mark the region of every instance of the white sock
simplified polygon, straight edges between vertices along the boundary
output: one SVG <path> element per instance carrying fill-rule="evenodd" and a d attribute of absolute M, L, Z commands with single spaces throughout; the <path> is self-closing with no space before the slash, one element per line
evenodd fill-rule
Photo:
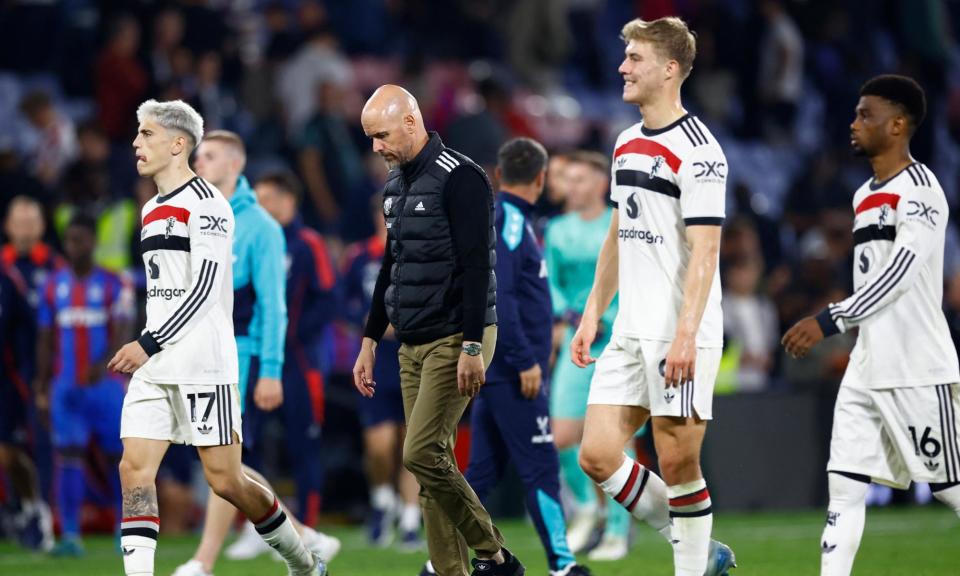
<path fill-rule="evenodd" d="M 855 557 L 861 541 L 865 521 L 866 497 L 870 484 L 865 481 L 858 480 L 836 473 L 828 473 L 828 479 L 830 500 L 825 526 L 821 540 L 821 576 L 848 576 L 851 572 Z"/>
<path fill-rule="evenodd" d="M 659 532 L 669 541 L 671 541 L 671 530 L 668 506 L 667 487 L 661 478 L 635 461 L 625 454 L 623 464 L 611 477 L 599 484 L 602 490 L 629 511 L 636 518 L 643 521 Z"/>
<path fill-rule="evenodd" d="M 155 516 L 136 516 L 124 518 L 121 523 L 121 549 L 123 554 L 124 572 L 127 576 L 136 575 L 145 575 L 154 576 L 154 561 L 159 529 L 159 518 Z"/>
<path fill-rule="evenodd" d="M 669 498 L 669 513 L 672 524 L 671 534 L 674 554 L 675 576 L 702 576 L 706 570 L 712 525 L 712 502 L 704 478 L 692 482 L 666 487 Z"/>
<path fill-rule="evenodd" d="M 287 517 L 276 498 L 268 514 L 257 520 L 251 520 L 262 539 L 282 556 L 293 575 L 308 575 L 313 570 L 315 563 L 313 556 L 306 548 L 292 523 Z"/>
<path fill-rule="evenodd" d="M 960 484 L 954 484 L 948 487 L 935 486 L 931 487 L 934 489 L 933 496 L 946 505 L 960 516 Z"/>
<path fill-rule="evenodd" d="M 388 484 L 381 484 L 374 487 L 371 492 L 371 504 L 373 508 L 382 511 L 389 511 L 395 509 L 397 502 L 397 496 L 392 486 Z"/>
<path fill-rule="evenodd" d="M 421 522 L 421 513 L 419 504 L 404 503 L 401 509 L 399 521 L 399 527 L 402 532 L 413 532 L 419 530 Z"/>

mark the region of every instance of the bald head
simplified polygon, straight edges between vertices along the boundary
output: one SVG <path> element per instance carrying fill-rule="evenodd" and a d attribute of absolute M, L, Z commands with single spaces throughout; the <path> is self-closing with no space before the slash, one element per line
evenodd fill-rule
<path fill-rule="evenodd" d="M 418 154 L 427 141 L 428 137 L 417 101 L 408 91 L 399 86 L 387 84 L 378 88 L 368 100 L 361 114 L 361 121 L 365 134 L 372 139 L 372 150 L 383 158 L 391 169 L 410 161 Z"/>

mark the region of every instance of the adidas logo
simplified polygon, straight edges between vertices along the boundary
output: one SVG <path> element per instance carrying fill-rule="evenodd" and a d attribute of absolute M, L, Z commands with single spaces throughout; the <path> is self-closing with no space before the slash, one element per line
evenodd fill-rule
<path fill-rule="evenodd" d="M 936 462 L 932 460 L 928 460 L 924 462 L 924 464 L 927 469 L 932 472 L 938 469 L 939 467 L 939 462 Z"/>
<path fill-rule="evenodd" d="M 830 545 L 825 541 L 823 541 L 821 546 L 821 550 L 823 554 L 827 554 L 832 552 L 836 549 L 837 545 Z"/>
<path fill-rule="evenodd" d="M 128 556 L 132 555 L 135 551 L 135 548 L 132 548 L 122 547 L 122 552 L 124 556 Z"/>
<path fill-rule="evenodd" d="M 414 211 L 425 211 L 425 208 L 422 201 L 420 201 L 416 206 L 414 209 Z"/>
<path fill-rule="evenodd" d="M 213 429 L 214 428 L 206 424 L 200 424 L 202 425 L 197 428 L 200 433 L 205 435 L 210 433 Z"/>
<path fill-rule="evenodd" d="M 676 393 L 673 388 L 667 388 L 664 394 L 664 398 L 667 403 L 669 404 L 675 397 Z"/>

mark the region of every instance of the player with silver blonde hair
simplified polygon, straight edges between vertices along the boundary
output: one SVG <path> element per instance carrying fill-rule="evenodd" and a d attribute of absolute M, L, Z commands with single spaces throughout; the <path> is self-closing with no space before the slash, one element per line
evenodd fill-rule
<path fill-rule="evenodd" d="M 151 99 L 142 103 L 137 110 L 137 117 L 138 123 L 143 123 L 144 119 L 149 118 L 154 120 L 163 127 L 170 130 L 177 130 L 183 132 L 192 139 L 190 151 L 197 147 L 203 137 L 204 122 L 199 113 L 187 103 L 181 100 L 176 100 L 161 102 Z"/>

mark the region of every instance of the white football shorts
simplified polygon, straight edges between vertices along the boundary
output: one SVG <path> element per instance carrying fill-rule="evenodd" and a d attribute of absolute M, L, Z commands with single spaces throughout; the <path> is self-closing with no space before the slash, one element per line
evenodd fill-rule
<path fill-rule="evenodd" d="M 193 385 L 185 386 L 148 383 L 134 376 L 129 386 L 124 401 L 121 422 L 120 438 L 143 438 L 169 441 L 173 443 L 206 446 L 228 445 L 234 443 L 232 431 L 242 441 L 240 401 L 237 385 Z"/>
<path fill-rule="evenodd" d="M 694 371 L 694 380 L 677 387 L 666 387 L 663 370 L 671 342 L 639 339 L 615 335 L 597 360 L 595 373 L 591 382 L 588 404 L 638 406 L 648 409 L 652 416 L 698 417 L 703 420 L 712 420 L 712 406 L 713 392 L 722 354 L 722 348 L 698 348 Z"/>
<path fill-rule="evenodd" d="M 876 482 L 899 488 L 908 488 L 912 480 L 933 483 L 951 483 L 960 481 L 960 438 L 957 427 L 957 413 L 960 408 L 960 384 L 950 384 L 882 389 L 869 389 L 849 386 L 850 379 L 859 377 L 856 372 L 848 368 L 836 400 L 828 471 L 856 473 L 871 477 Z"/>

